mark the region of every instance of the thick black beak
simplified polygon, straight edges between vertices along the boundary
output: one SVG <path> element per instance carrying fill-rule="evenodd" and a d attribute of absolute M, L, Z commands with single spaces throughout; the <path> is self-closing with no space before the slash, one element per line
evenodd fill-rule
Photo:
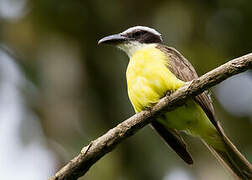
<path fill-rule="evenodd" d="M 114 45 L 119 44 L 127 40 L 127 39 L 126 37 L 121 35 L 122 34 L 117 34 L 113 35 L 107 36 L 103 38 L 98 41 L 98 45 L 103 44 L 109 44 Z"/>

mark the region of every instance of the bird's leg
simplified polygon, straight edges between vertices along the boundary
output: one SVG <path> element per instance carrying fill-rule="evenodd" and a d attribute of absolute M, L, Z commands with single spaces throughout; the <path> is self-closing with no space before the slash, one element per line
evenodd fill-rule
<path fill-rule="evenodd" d="M 166 96 L 170 96 L 174 91 L 173 90 L 169 90 L 166 92 Z"/>
<path fill-rule="evenodd" d="M 151 111 L 152 107 L 157 103 L 154 103 L 150 105 L 143 108 L 143 110 L 150 111 Z M 166 91 L 166 92 L 165 96 L 169 97 L 174 91 L 175 90 L 170 90 Z"/>
<path fill-rule="evenodd" d="M 152 107 L 151 106 L 147 106 L 146 108 L 145 106 L 143 110 L 150 111 L 151 111 Z"/>

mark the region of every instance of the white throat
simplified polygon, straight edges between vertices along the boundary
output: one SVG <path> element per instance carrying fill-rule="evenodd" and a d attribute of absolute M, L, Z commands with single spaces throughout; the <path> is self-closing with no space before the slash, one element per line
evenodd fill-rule
<path fill-rule="evenodd" d="M 146 48 L 153 47 L 157 45 L 154 43 L 149 44 L 141 43 L 136 41 L 132 41 L 132 42 L 125 43 L 117 45 L 117 47 L 125 52 L 129 57 L 130 59 L 135 53 L 135 52 L 141 49 Z"/>

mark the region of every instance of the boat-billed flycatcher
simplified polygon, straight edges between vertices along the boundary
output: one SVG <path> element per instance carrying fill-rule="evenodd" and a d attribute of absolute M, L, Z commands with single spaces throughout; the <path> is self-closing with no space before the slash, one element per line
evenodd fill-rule
<path fill-rule="evenodd" d="M 187 81 L 197 78 L 198 76 L 195 70 L 188 60 L 184 57 L 175 49 L 164 45 L 162 39 L 161 34 L 152 28 L 140 26 L 136 26 L 128 29 L 121 33 L 105 37 L 100 40 L 97 44 L 109 44 L 114 45 L 125 52 L 130 58 L 126 74 L 127 80 L 128 94 L 131 102 L 136 112 L 150 108 L 168 93 L 174 92 L 179 88 Z M 200 137 L 210 150 L 235 177 L 239 179 L 252 179 L 252 166 L 237 149 L 226 136 L 220 124 L 215 118 L 214 109 L 208 96 L 205 92 L 189 100 L 182 106 L 173 111 L 164 113 L 151 123 L 152 126 L 167 143 L 186 163 L 191 164 L 193 163 L 191 156 L 187 150 L 186 145 L 179 133 L 183 131 L 192 136 Z"/>

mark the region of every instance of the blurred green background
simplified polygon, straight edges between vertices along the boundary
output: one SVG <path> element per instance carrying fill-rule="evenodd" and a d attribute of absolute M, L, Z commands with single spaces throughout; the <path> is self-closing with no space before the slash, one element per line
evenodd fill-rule
<path fill-rule="evenodd" d="M 252 0 L 218 0 L 206 1 L 158 0 L 154 1 L 110 0 L 0 0 L 0 175 L 0 179 L 17 179 L 21 180 L 34 179 L 38 180 L 46 179 L 54 173 L 67 162 L 80 152 L 81 148 L 119 123 L 134 114 L 128 98 L 125 75 L 128 59 L 126 55 L 114 48 L 103 46 L 97 46 L 97 41 L 107 35 L 120 32 L 134 25 L 143 25 L 153 27 L 163 34 L 163 39 L 167 45 L 175 47 L 190 60 L 200 75 L 224 63 L 228 60 L 252 52 Z M 121 144 L 111 153 L 107 155 L 93 166 L 83 179 L 90 180 L 195 180 L 232 179 L 228 174 L 198 139 L 185 136 L 190 151 L 194 158 L 194 165 L 188 166 L 172 151 L 168 148 L 150 127 L 145 127 L 135 135 Z M 213 100 L 218 118 L 222 123 L 227 134 L 251 163 L 252 160 L 252 72 L 248 71 L 233 77 L 212 88 Z"/>

